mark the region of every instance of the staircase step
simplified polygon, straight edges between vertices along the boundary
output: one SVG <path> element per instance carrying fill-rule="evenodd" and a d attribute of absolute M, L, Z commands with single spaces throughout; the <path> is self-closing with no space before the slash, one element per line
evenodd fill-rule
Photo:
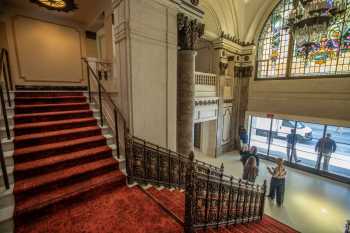
<path fill-rule="evenodd" d="M 93 115 L 93 111 L 91 110 L 75 110 L 73 111 L 65 111 L 49 112 L 41 113 L 21 114 L 17 114 L 14 116 L 14 120 L 15 124 L 31 123 L 38 122 L 53 121 L 57 120 L 72 119 L 77 118 L 92 117 Z"/>
<path fill-rule="evenodd" d="M 95 136 L 66 141 L 35 146 L 17 149 L 15 150 L 14 155 L 14 159 L 15 163 L 23 162 L 27 161 L 36 160 L 45 157 L 65 153 L 72 152 L 85 149 L 106 145 L 106 138 L 100 134 L 99 136 Z"/>
<path fill-rule="evenodd" d="M 54 121 L 40 122 L 30 123 L 20 124 L 16 124 L 14 128 L 15 135 L 18 136 L 26 134 L 43 132 L 52 131 L 63 129 L 77 128 L 80 127 L 93 126 L 97 124 L 97 119 L 92 117 L 87 117 L 89 118 L 73 119 L 69 119 Z"/>
<path fill-rule="evenodd" d="M 15 93 L 16 98 L 17 97 L 49 97 L 66 96 L 84 96 L 84 92 L 78 91 L 19 91 Z"/>
<path fill-rule="evenodd" d="M 86 102 L 87 100 L 88 99 L 84 96 L 40 96 L 38 97 L 15 97 L 15 101 L 14 99 L 16 105 L 36 104 L 40 104 L 59 103 L 69 103 Z"/>
<path fill-rule="evenodd" d="M 56 131 L 43 132 L 34 134 L 28 134 L 15 137 L 14 142 L 15 149 L 37 145 L 39 145 L 57 142 L 71 140 L 79 138 L 82 138 L 94 136 L 101 135 L 101 127 L 97 126 L 91 126 L 78 128 L 68 129 Z"/>
<path fill-rule="evenodd" d="M 86 194 L 91 195 L 96 191 L 100 193 L 110 189 L 117 186 L 125 185 L 126 179 L 123 173 L 119 171 L 114 171 L 77 183 L 73 185 L 65 186 L 59 189 L 53 189 L 41 194 L 39 199 L 34 196 L 31 198 L 16 203 L 16 220 L 22 220 L 17 217 L 23 218 L 29 214 L 31 215 L 30 219 L 32 219 L 33 215 L 43 215 L 47 211 L 49 207 L 55 207 L 52 209 L 56 209 L 59 204 L 66 205 L 78 199 L 83 200 Z"/>
<path fill-rule="evenodd" d="M 15 109 L 15 113 L 18 114 L 32 113 L 45 112 L 61 111 L 78 110 L 87 110 L 90 108 L 89 103 L 61 103 L 57 104 L 41 104 L 21 105 L 16 105 Z"/>
<path fill-rule="evenodd" d="M 70 186 L 75 183 L 80 182 L 85 180 L 89 180 L 93 177 L 95 177 L 118 169 L 118 162 L 112 158 L 103 159 L 87 163 L 77 165 L 77 166 L 67 168 L 57 171 L 55 171 L 38 176 L 32 177 L 22 180 L 16 181 L 14 191 L 16 202 L 33 197 L 37 195 L 41 195 L 42 192 L 48 191 L 54 189 L 62 189 L 63 186 Z"/>
<path fill-rule="evenodd" d="M 48 157 L 42 159 L 21 163 L 17 163 L 14 170 L 15 177 L 16 181 L 18 181 L 33 176 L 60 170 L 70 167 L 75 166 L 100 159 L 112 157 L 112 149 L 108 146 L 99 146 L 101 147 L 91 148 L 70 153 L 60 154 L 54 156 Z"/>

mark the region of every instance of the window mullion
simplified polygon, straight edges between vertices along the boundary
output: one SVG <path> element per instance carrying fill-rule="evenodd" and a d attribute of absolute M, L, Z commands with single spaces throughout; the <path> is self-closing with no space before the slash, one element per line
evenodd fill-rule
<path fill-rule="evenodd" d="M 293 59 L 293 55 L 294 45 L 295 43 L 293 35 L 291 31 L 289 29 L 289 36 L 288 41 L 289 39 L 288 50 L 287 61 L 286 74 L 286 78 L 290 78 L 291 76 L 291 67 Z"/>

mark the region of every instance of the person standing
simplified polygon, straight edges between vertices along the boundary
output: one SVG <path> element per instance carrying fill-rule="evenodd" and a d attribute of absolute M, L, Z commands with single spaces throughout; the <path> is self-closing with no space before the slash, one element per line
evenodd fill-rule
<path fill-rule="evenodd" d="M 248 137 L 247 130 L 245 128 L 241 127 L 239 137 L 240 135 L 240 139 L 241 151 L 246 152 L 244 151 L 248 151 Z"/>
<path fill-rule="evenodd" d="M 254 183 L 256 178 L 258 174 L 258 169 L 256 159 L 254 156 L 250 156 L 246 162 L 244 166 L 243 173 L 242 179 L 243 177 L 243 179 L 248 181 Z"/>
<path fill-rule="evenodd" d="M 287 157 L 289 162 L 292 162 L 292 157 L 294 158 L 295 162 L 299 162 L 302 161 L 297 158 L 296 150 L 297 138 L 296 131 L 295 129 L 291 129 L 291 133 L 287 135 L 287 139 L 286 137 L 287 143 Z"/>
<path fill-rule="evenodd" d="M 243 167 L 245 166 L 246 162 L 247 161 L 249 157 L 253 156 L 255 158 L 257 167 L 259 167 L 259 158 L 257 154 L 257 147 L 255 146 L 251 146 L 249 150 L 245 151 L 241 151 L 240 153 L 241 157 L 240 160 L 242 163 Z"/>
<path fill-rule="evenodd" d="M 324 158 L 323 166 L 323 170 L 326 171 L 328 171 L 330 159 L 331 159 L 331 154 L 335 152 L 336 150 L 336 143 L 335 141 L 331 139 L 331 134 L 329 133 L 328 132 L 325 138 L 320 138 L 315 147 L 315 152 L 319 153 L 318 154 L 318 156 L 316 164 L 316 169 L 320 169 L 322 158 Z"/>
<path fill-rule="evenodd" d="M 283 164 L 283 159 L 279 158 L 277 159 L 276 160 L 277 165 L 275 168 L 267 167 L 268 171 L 272 176 L 270 184 L 270 191 L 268 197 L 273 201 L 276 195 L 276 201 L 278 206 L 281 207 L 283 203 L 284 199 L 285 185 L 285 180 L 287 172 Z"/>

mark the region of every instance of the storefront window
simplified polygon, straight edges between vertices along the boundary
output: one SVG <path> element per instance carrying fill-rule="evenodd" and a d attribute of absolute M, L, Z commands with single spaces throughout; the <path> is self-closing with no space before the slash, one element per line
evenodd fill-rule
<path fill-rule="evenodd" d="M 350 177 L 350 128 L 318 124 L 314 123 L 304 122 L 287 119 L 273 119 L 264 117 L 250 116 L 250 127 L 249 132 L 250 146 L 257 146 L 259 154 L 277 158 L 282 158 L 286 161 L 318 170 L 346 177 Z"/>

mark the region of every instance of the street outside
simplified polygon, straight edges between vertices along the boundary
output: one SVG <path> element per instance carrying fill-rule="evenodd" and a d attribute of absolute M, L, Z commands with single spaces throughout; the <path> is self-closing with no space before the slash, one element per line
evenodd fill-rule
<path fill-rule="evenodd" d="M 329 172 L 335 173 L 341 175 L 350 177 L 350 128 L 341 128 L 330 126 L 328 126 L 327 133 L 331 133 L 332 139 L 336 141 L 337 149 L 335 153 L 333 153 L 330 161 Z M 315 151 L 315 146 L 319 139 L 323 137 L 323 132 L 324 126 L 316 124 L 305 123 L 306 126 L 312 129 L 312 140 L 308 141 L 300 141 L 296 144 L 297 156 L 301 160 L 300 164 L 312 167 L 316 166 L 317 157 L 317 153 Z M 273 137 L 270 148 L 270 156 L 279 157 L 287 160 L 287 146 L 286 139 L 281 137 Z M 256 135 L 256 130 L 252 128 L 251 137 L 251 146 L 257 146 L 260 153 L 267 154 L 268 142 L 267 137 L 265 136 Z"/>

